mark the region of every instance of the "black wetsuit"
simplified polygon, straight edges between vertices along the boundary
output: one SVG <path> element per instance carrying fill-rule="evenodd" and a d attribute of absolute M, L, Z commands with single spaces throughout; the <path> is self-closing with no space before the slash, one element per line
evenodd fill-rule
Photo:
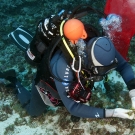
<path fill-rule="evenodd" d="M 98 108 L 90 106 L 84 105 L 85 104 L 75 102 L 73 99 L 67 97 L 66 89 L 68 89 L 68 86 L 71 85 L 70 83 L 60 82 L 56 80 L 55 81 L 56 87 L 60 97 L 64 105 L 71 114 L 78 117 L 87 118 L 104 118 L 105 116 L 105 110 L 102 108 Z M 24 89 L 20 86 L 18 86 L 21 93 L 18 93 L 18 97 L 21 103 L 25 108 L 30 115 L 33 116 L 38 116 L 42 114 L 46 109 L 47 106 L 45 104 L 39 94 L 35 86 L 34 85 L 34 81 L 33 83 L 32 89 L 31 93 Z M 51 61 L 51 65 L 53 73 L 58 77 L 64 80 L 70 81 L 74 79 L 73 72 L 67 63 L 64 56 L 60 50 L 56 52 Z M 124 80 L 126 84 L 131 80 L 134 79 L 134 75 L 133 71 L 131 67 L 116 50 L 116 57 L 118 61 L 118 65 L 116 69 L 121 75 Z M 17 85 L 20 85 L 18 82 Z"/>

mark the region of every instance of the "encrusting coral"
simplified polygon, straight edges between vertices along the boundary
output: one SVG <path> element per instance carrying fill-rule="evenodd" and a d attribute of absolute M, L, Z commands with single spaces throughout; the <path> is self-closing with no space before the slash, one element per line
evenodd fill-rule
<path fill-rule="evenodd" d="M 111 134 L 113 135 L 122 134 L 126 134 L 131 135 L 135 133 L 135 121 L 131 120 L 127 120 L 115 118 L 107 119 L 82 119 L 77 123 L 71 122 L 70 118 L 71 116 L 67 110 L 62 108 L 57 108 L 56 110 L 50 109 L 45 115 L 45 113 L 39 117 L 35 118 L 30 117 L 20 105 L 18 101 L 12 91 L 12 89 L 7 88 L 1 83 L 9 83 L 2 80 L 0 80 L 0 125 L 3 130 L 0 131 L 0 135 L 7 135 L 11 134 L 15 135 L 19 134 L 25 134 L 29 131 L 29 135 L 37 134 L 44 135 L 45 133 L 48 135 L 87 135 L 102 134 L 107 135 Z M 62 9 L 72 9 L 79 4 L 89 3 L 92 6 L 103 11 L 105 0 L 102 1 L 98 0 L 93 2 L 92 0 L 76 0 L 78 1 L 70 0 L 59 0 L 61 1 L 45 0 L 40 1 L 32 0 L 28 0 L 24 1 L 20 0 L 0 0 L 0 15 L 1 19 L 0 26 L 0 35 L 1 39 L 0 44 L 0 70 L 4 71 L 12 68 L 16 70 L 18 79 L 29 91 L 31 87 L 31 82 L 35 72 L 36 72 L 36 68 L 32 67 L 26 62 L 24 57 L 24 53 L 20 50 L 9 40 L 7 35 L 17 27 L 22 25 L 30 30 L 34 34 L 36 27 L 37 22 L 41 19 L 51 14 L 56 14 Z M 108 83 L 110 84 L 110 90 L 108 91 L 102 88 L 102 84 L 98 84 L 96 89 L 92 91 L 92 97 L 89 103 L 90 105 L 94 105 L 97 107 L 104 107 L 108 108 L 118 107 L 131 108 L 131 102 L 128 96 L 128 92 L 126 86 L 121 82 L 114 82 L 112 77 L 110 76 Z M 83 18 L 87 23 L 91 23 L 98 27 L 98 23 L 99 19 L 96 15 L 90 15 L 84 18 Z M 135 37 L 131 41 L 131 46 L 129 52 L 130 62 L 133 66 L 135 63 L 135 59 L 133 51 L 135 47 Z M 119 74 L 115 73 L 116 76 L 120 79 Z"/>

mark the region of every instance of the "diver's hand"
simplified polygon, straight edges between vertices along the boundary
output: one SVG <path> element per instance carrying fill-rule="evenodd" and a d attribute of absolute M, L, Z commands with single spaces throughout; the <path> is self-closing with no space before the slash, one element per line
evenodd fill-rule
<path fill-rule="evenodd" d="M 105 112 L 105 116 L 108 117 L 116 117 L 126 119 L 130 119 L 130 120 L 134 119 L 135 115 L 133 111 L 134 110 L 125 109 L 121 108 L 117 108 L 115 109 L 106 109 Z"/>
<path fill-rule="evenodd" d="M 132 119 L 130 120 L 134 119 L 134 114 L 133 110 L 130 110 L 121 108 L 118 108 L 114 109 L 113 117 L 117 117 L 127 119 Z"/>
<path fill-rule="evenodd" d="M 129 96 L 131 99 L 132 109 L 135 109 L 135 89 L 129 91 Z"/>

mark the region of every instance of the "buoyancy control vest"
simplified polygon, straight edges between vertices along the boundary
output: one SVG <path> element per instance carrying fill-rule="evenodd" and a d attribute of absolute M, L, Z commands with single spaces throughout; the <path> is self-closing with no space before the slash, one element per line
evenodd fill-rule
<path fill-rule="evenodd" d="M 54 78 L 62 82 L 67 82 L 69 81 L 62 80 L 54 75 L 51 70 L 50 63 L 50 61 L 53 55 L 57 49 L 61 49 L 64 54 L 68 64 L 71 65 L 72 62 L 73 64 L 73 59 L 67 50 L 67 48 L 63 45 L 63 41 L 62 38 L 64 37 L 67 43 L 70 44 L 68 40 L 64 36 L 59 34 L 59 35 L 54 38 L 53 36 L 52 40 L 48 40 L 51 41 L 47 47 L 44 51 L 41 61 L 38 63 L 37 68 L 37 74 L 35 80 L 35 84 L 42 88 L 43 86 L 44 88 L 40 90 L 42 90 L 44 89 L 48 91 L 54 97 L 59 100 L 60 104 L 58 104 L 58 105 L 62 104 L 54 82 Z M 83 88 L 82 92 L 83 90 L 83 94 L 82 93 L 77 95 L 75 95 L 76 93 L 75 89 L 72 89 L 72 91 L 66 94 L 69 96 L 74 100 L 78 102 L 87 102 L 87 99 L 85 101 L 85 98 L 87 98 L 89 99 L 91 95 L 91 89 L 93 88 L 94 84 L 93 80 L 85 80 L 85 77 L 87 77 L 86 72 L 84 75 L 85 70 L 81 70 L 83 71 L 80 73 L 84 74 L 82 79 L 84 79 L 83 84 L 84 85 L 91 88 L 87 91 L 87 89 L 85 93 Z M 103 13 L 90 7 L 91 6 L 84 5 L 85 9 L 81 9 L 79 8 L 83 5 L 79 6 L 75 9 L 69 14 L 67 16 L 69 17 L 65 19 L 65 21 L 72 18 L 78 18 L 82 17 L 86 15 L 90 12 L 90 13 L 94 11 L 94 12 L 99 14 L 103 16 L 105 16 Z M 84 25 L 88 36 L 84 41 L 86 44 L 91 38 L 100 36 L 99 32 L 94 26 L 87 24 Z M 70 48 L 71 52 L 74 52 L 74 55 L 76 59 L 75 65 L 75 69 L 79 69 L 78 68 L 79 59 L 76 47 L 68 46 Z M 78 77 L 76 77 L 76 72 L 74 75 L 76 79 L 74 81 L 75 83 L 78 82 Z M 80 86 L 78 84 L 77 90 Z M 45 91 L 41 91 L 44 93 L 45 93 Z M 65 15 L 65 11 L 63 14 Z M 84 65 L 81 66 L 84 67 Z M 82 86 L 81 86 L 81 87 L 85 88 Z M 62 16 L 61 14 L 61 16 L 60 19 Z M 45 44 L 47 43 L 42 43 Z M 83 96 L 81 97 L 82 94 Z"/>

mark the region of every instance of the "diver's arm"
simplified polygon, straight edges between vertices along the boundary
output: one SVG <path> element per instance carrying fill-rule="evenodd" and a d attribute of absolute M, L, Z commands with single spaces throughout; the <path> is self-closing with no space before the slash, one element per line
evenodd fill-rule
<path fill-rule="evenodd" d="M 55 83 L 59 94 L 65 106 L 70 113 L 75 116 L 85 118 L 100 118 L 111 117 L 115 117 L 124 118 L 133 119 L 134 114 L 130 115 L 132 116 L 127 115 L 127 112 L 131 112 L 131 110 L 128 110 L 120 108 L 112 109 L 108 109 L 98 108 L 82 104 L 83 103 L 78 103 L 76 102 L 72 99 L 67 97 L 66 89 L 67 89 L 70 84 L 57 81 L 56 79 L 55 82 Z M 58 52 L 54 55 L 56 56 L 52 58 L 51 63 L 52 70 L 55 75 L 60 78 L 68 81 L 72 81 L 73 80 L 73 76 L 72 71 L 69 67 L 65 61 L 65 60 L 62 55 L 62 53 Z"/>
<path fill-rule="evenodd" d="M 121 56 L 117 50 L 116 51 L 116 57 L 118 61 L 118 65 L 116 69 L 121 75 L 127 85 L 128 85 L 128 82 L 135 78 L 133 70 L 130 64 Z M 134 87 L 135 89 L 135 84 Z"/>
<path fill-rule="evenodd" d="M 121 108 L 110 109 L 106 109 L 98 108 L 82 104 L 83 103 L 78 103 L 73 100 L 74 99 L 68 98 L 67 97 L 67 93 L 66 93 L 64 85 L 63 86 L 61 82 L 56 81 L 56 86 L 58 90 L 60 96 L 66 108 L 70 113 L 71 114 L 78 117 L 87 118 L 102 118 L 115 117 L 127 119 L 132 119 L 134 118 L 134 114 L 132 110 L 125 109 Z M 128 115 L 129 112 L 132 115 Z"/>
<path fill-rule="evenodd" d="M 78 117 L 87 118 L 104 118 L 105 116 L 105 114 L 104 109 L 97 108 L 82 104 L 83 103 L 78 103 L 76 102 L 72 99 L 67 97 L 66 89 L 64 85 L 60 82 L 59 83 L 56 79 L 56 86 L 58 90 L 59 96 L 60 94 L 61 99 L 63 102 L 63 103 L 69 112 L 73 115 Z"/>
<path fill-rule="evenodd" d="M 134 73 L 130 64 L 123 59 L 125 58 L 121 58 L 123 57 L 116 51 L 116 55 L 118 60 L 119 65 L 118 63 L 117 71 L 119 71 L 124 80 L 127 85 L 129 92 L 129 96 L 131 99 L 132 109 L 135 109 L 135 78 Z"/>

